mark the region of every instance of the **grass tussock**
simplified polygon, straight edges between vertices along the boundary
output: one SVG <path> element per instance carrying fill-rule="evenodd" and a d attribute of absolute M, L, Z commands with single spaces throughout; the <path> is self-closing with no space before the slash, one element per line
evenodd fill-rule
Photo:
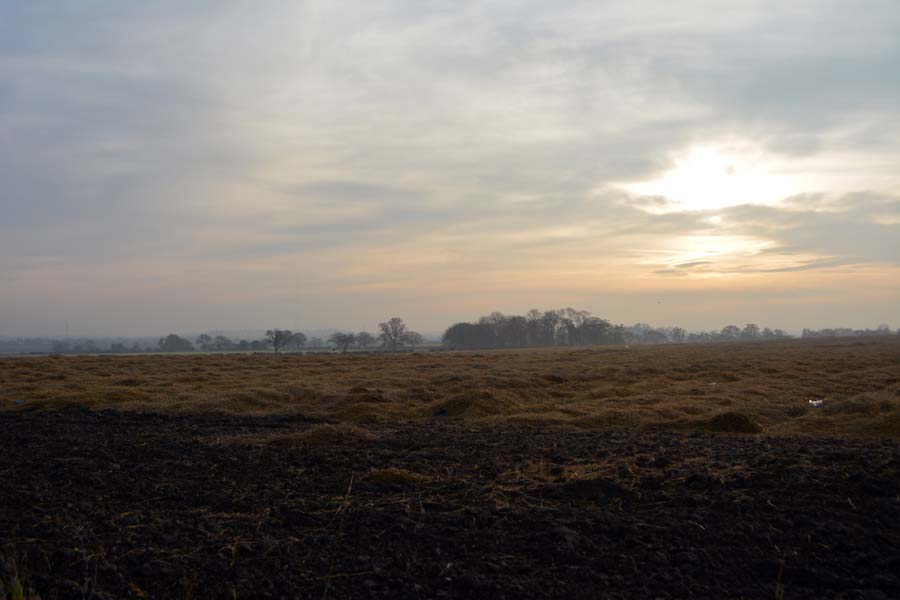
<path fill-rule="evenodd" d="M 354 443 L 371 441 L 376 439 L 376 434 L 364 428 L 353 425 L 340 423 L 335 425 L 327 424 L 314 426 L 299 434 L 298 438 L 305 443 L 312 445 L 332 445 L 346 443 Z"/>
<path fill-rule="evenodd" d="M 591 349 L 542 349 L 476 352 L 421 353 L 397 355 L 181 355 L 18 357 L 0 358 L 0 410 L 49 410 L 70 406 L 104 409 L 213 414 L 298 414 L 355 425 L 406 420 L 450 419 L 477 422 L 507 421 L 571 426 L 580 429 L 651 427 L 696 428 L 715 432 L 751 433 L 760 428 L 767 434 L 900 435 L 900 338 L 856 340 L 799 340 L 774 342 Z M 825 400 L 820 408 L 811 406 L 808 400 Z"/>
<path fill-rule="evenodd" d="M 753 434 L 762 433 L 763 427 L 748 415 L 741 412 L 730 411 L 724 413 L 718 414 L 710 418 L 696 423 L 695 427 L 709 431 L 723 433 L 734 433 Z"/>
<path fill-rule="evenodd" d="M 0 554 L 0 600 L 41 600 L 41 596 L 32 589 L 27 571 L 21 567 L 19 562 L 16 558 L 16 554 L 12 546 L 6 546 Z"/>
<path fill-rule="evenodd" d="M 430 413 L 434 416 L 459 417 L 485 417 L 506 414 L 514 414 L 516 407 L 516 402 L 511 395 L 500 390 L 493 391 L 481 389 L 461 392 L 433 404 L 430 408 Z"/>

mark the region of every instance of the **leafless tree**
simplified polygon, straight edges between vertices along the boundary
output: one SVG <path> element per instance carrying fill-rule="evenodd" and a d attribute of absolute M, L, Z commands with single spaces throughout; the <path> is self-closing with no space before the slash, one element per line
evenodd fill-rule
<path fill-rule="evenodd" d="M 721 338 L 730 340 L 734 339 L 738 339 L 741 335 L 741 329 L 734 325 L 730 325 L 723 327 L 719 335 Z"/>
<path fill-rule="evenodd" d="M 759 338 L 761 334 L 760 327 L 756 324 L 752 323 L 748 323 L 742 331 L 740 337 L 744 339 L 755 339 Z"/>
<path fill-rule="evenodd" d="M 375 337 L 371 334 L 362 330 L 361 332 L 357 333 L 355 337 L 356 339 L 356 343 L 361 350 L 366 350 L 373 345 L 376 341 Z"/>
<path fill-rule="evenodd" d="M 293 334 L 290 330 L 271 329 L 266 331 L 266 339 L 273 347 L 276 355 L 282 347 L 290 340 Z"/>
<path fill-rule="evenodd" d="M 351 333 L 334 332 L 329 339 L 329 341 L 336 349 L 340 349 L 342 352 L 346 352 L 347 348 L 355 342 L 355 335 Z"/>
<path fill-rule="evenodd" d="M 403 334 L 402 339 L 403 343 L 409 345 L 413 351 L 415 351 L 415 347 L 422 344 L 425 341 L 422 335 L 416 332 L 412 331 L 408 331 Z"/>
<path fill-rule="evenodd" d="M 201 334 L 196 338 L 195 344 L 203 350 L 209 350 L 212 344 L 213 340 L 209 335 L 205 334 Z"/>
<path fill-rule="evenodd" d="M 307 338 L 305 334 L 301 332 L 296 332 L 291 335 L 290 339 L 286 342 L 286 346 L 295 350 L 298 350 L 306 346 L 307 342 Z"/>
<path fill-rule="evenodd" d="M 396 351 L 403 343 L 403 336 L 406 331 L 406 326 L 402 318 L 394 317 L 387 321 L 379 324 L 380 333 L 379 337 L 384 347 L 389 347 L 392 351 Z"/>

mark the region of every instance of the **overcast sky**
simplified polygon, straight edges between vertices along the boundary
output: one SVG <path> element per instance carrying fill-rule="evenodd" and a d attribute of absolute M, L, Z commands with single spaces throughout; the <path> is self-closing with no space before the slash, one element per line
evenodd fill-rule
<path fill-rule="evenodd" d="M 331 326 L 370 330 L 387 317 L 402 316 L 415 329 L 431 331 L 496 310 L 514 312 L 571 305 L 613 320 L 706 329 L 750 322 L 797 331 L 803 327 L 900 325 L 900 4 L 897 0 L 691 1 L 519 1 L 125 2 L 116 1 L 0 2 L 0 335 L 64 333 L 129 335 L 217 329 Z"/>

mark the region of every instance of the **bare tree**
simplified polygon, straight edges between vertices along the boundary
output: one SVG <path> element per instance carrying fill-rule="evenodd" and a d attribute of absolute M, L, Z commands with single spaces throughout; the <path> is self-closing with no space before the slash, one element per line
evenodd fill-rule
<path fill-rule="evenodd" d="M 383 346 L 388 347 L 394 352 L 402 345 L 402 341 L 403 336 L 406 331 L 406 326 L 402 318 L 396 317 L 392 317 L 389 321 L 380 323 L 378 328 L 382 331 L 379 336 Z"/>
<path fill-rule="evenodd" d="M 219 335 L 214 338 L 212 342 L 212 349 L 216 350 L 221 351 L 233 350 L 236 346 L 234 342 L 228 338 L 224 336 Z"/>
<path fill-rule="evenodd" d="M 355 341 L 355 335 L 351 333 L 334 332 L 329 339 L 329 341 L 336 349 L 340 349 L 342 353 L 346 351 L 349 346 Z"/>
<path fill-rule="evenodd" d="M 742 331 L 740 337 L 744 339 L 755 339 L 760 337 L 760 327 L 757 325 L 752 323 L 748 323 Z"/>
<path fill-rule="evenodd" d="M 423 336 L 416 332 L 412 331 L 408 331 L 403 334 L 402 338 L 402 342 L 409 345 L 413 351 L 415 351 L 415 347 L 422 344 L 424 340 Z"/>
<path fill-rule="evenodd" d="M 296 350 L 303 348 L 307 343 L 307 338 L 305 334 L 301 332 L 295 332 L 290 338 L 287 343 L 286 346 Z"/>
<path fill-rule="evenodd" d="M 720 333 L 720 337 L 724 339 L 738 339 L 741 335 L 741 329 L 734 325 L 728 325 L 722 329 Z"/>
<path fill-rule="evenodd" d="M 272 345 L 276 354 L 277 354 L 282 347 L 289 341 L 294 334 L 289 330 L 271 329 L 266 331 L 266 339 L 268 343 Z"/>
<path fill-rule="evenodd" d="M 197 337 L 195 342 L 197 346 L 204 350 L 210 350 L 213 340 L 208 334 L 202 334 Z"/>
<path fill-rule="evenodd" d="M 373 335 L 365 331 L 361 331 L 355 335 L 356 343 L 362 350 L 366 350 L 375 343 L 376 339 Z"/>
<path fill-rule="evenodd" d="M 648 329 L 644 331 L 641 341 L 646 344 L 663 344 L 668 342 L 668 338 L 663 332 L 656 330 L 652 329 Z"/>
<path fill-rule="evenodd" d="M 555 310 L 549 310 L 544 312 L 541 318 L 542 333 L 543 339 L 543 345 L 550 346 L 555 345 L 557 329 L 561 318 L 559 312 Z"/>

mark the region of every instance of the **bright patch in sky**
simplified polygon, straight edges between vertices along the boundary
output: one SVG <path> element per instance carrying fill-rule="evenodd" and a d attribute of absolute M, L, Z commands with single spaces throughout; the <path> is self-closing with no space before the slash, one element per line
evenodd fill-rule
<path fill-rule="evenodd" d="M 757 239 L 751 236 L 723 235 L 690 235 L 678 237 L 671 242 L 672 263 L 687 263 L 693 261 L 700 261 L 718 259 L 729 257 L 747 257 L 752 256 L 773 245 L 770 241 Z"/>
<path fill-rule="evenodd" d="M 714 210 L 726 207 L 747 204 L 773 204 L 786 197 L 802 192 L 804 188 L 800 176 L 786 173 L 786 165 L 781 165 L 757 151 L 731 147 L 696 147 L 676 158 L 674 167 L 656 180 L 626 184 L 625 189 L 644 196 L 662 196 L 676 203 L 654 207 L 653 212 Z"/>

